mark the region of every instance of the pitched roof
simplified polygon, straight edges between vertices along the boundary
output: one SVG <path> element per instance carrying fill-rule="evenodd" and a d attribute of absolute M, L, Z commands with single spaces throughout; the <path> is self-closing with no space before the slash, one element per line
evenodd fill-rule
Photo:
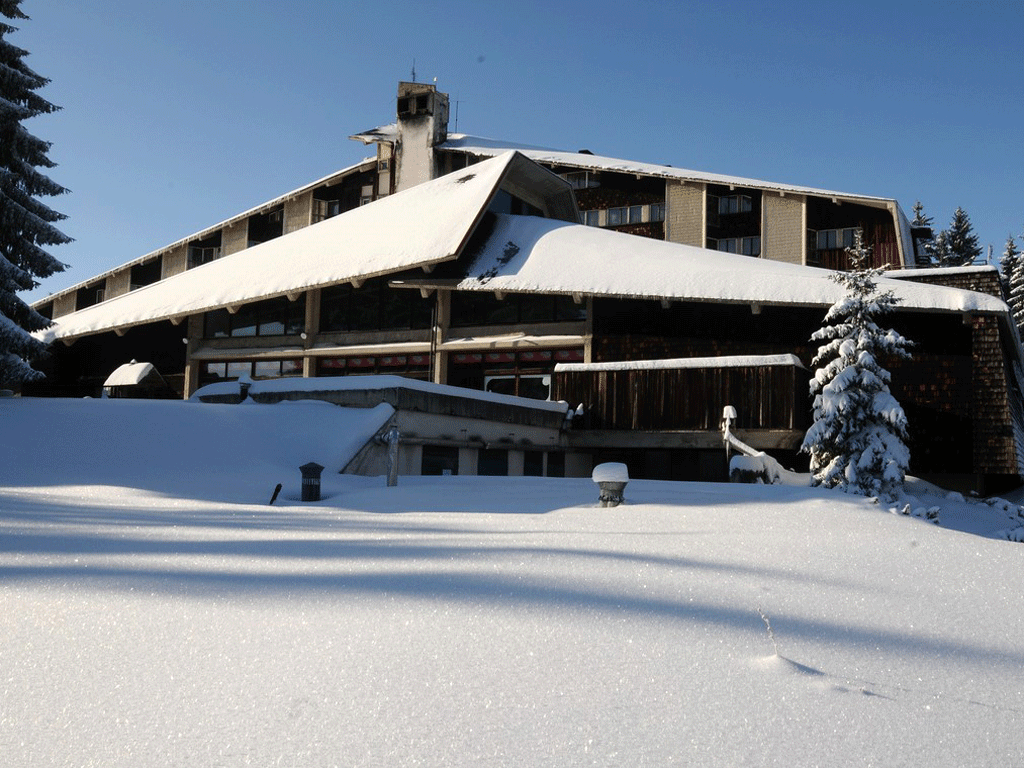
<path fill-rule="evenodd" d="M 573 152 L 532 146 L 462 134 L 449 134 L 447 141 L 439 146 L 440 149 L 486 157 L 492 157 L 511 150 L 518 151 L 537 163 L 597 171 L 608 171 L 688 181 L 697 181 L 729 186 L 759 188 L 788 193 L 813 195 L 882 206 L 896 203 L 892 199 L 740 177 L 679 168 L 668 165 L 647 163 L 596 155 L 586 152 Z"/>
<path fill-rule="evenodd" d="M 62 317 L 39 335 L 46 340 L 74 337 L 207 311 L 351 280 L 357 280 L 416 267 L 427 267 L 457 256 L 509 169 L 529 162 L 511 152 L 503 156 L 413 188 L 147 286 Z"/>
<path fill-rule="evenodd" d="M 842 296 L 845 290 L 831 279 L 832 271 L 722 252 L 537 217 L 497 215 L 493 228 L 461 279 L 442 281 L 429 278 L 405 281 L 407 285 L 444 287 L 458 290 L 573 294 L 616 297 L 781 305 L 829 306 Z M 906 309 L 936 309 L 957 312 L 1006 312 L 1006 306 L 1000 299 L 982 293 L 884 278 L 877 280 L 881 290 L 892 290 Z"/>

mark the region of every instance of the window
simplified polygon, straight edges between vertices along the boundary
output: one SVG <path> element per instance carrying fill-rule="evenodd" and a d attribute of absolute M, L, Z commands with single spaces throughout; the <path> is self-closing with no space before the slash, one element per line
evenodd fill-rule
<path fill-rule="evenodd" d="M 337 215 L 341 213 L 341 200 L 326 200 L 314 199 L 313 219 L 313 223 L 317 223 Z"/>
<path fill-rule="evenodd" d="M 421 468 L 421 475 L 457 475 L 459 467 L 458 457 L 459 453 L 458 448 L 450 446 L 423 445 L 422 449 Z"/>
<path fill-rule="evenodd" d="M 430 372 L 430 357 L 427 353 L 416 355 L 380 355 L 372 357 L 342 357 L 320 358 L 317 362 L 317 376 L 368 375 L 378 374 L 397 375 L 419 380 L 428 380 Z"/>
<path fill-rule="evenodd" d="M 588 210 L 583 212 L 584 224 L 588 226 L 597 227 L 599 226 L 599 216 L 600 212 L 597 210 Z"/>
<path fill-rule="evenodd" d="M 721 215 L 743 213 L 752 211 L 752 198 L 747 195 L 729 195 L 718 198 L 718 213 Z"/>
<path fill-rule="evenodd" d="M 750 236 L 748 237 L 711 239 L 710 244 L 718 251 L 743 254 L 750 256 L 760 256 L 760 244 L 761 238 L 758 236 Z"/>
<path fill-rule="evenodd" d="M 345 284 L 324 289 L 321 294 L 321 307 L 320 330 L 324 332 L 339 331 L 352 331 L 428 329 L 432 326 L 434 297 L 423 298 L 417 290 L 396 289 L 389 287 L 385 279 L 369 280 L 358 289 Z"/>
<path fill-rule="evenodd" d="M 492 449 L 486 448 L 480 449 L 478 457 L 478 467 L 477 474 L 483 476 L 508 476 L 508 450 L 502 449 Z"/>
<path fill-rule="evenodd" d="M 544 455 L 542 451 L 525 451 L 524 455 L 523 476 L 543 476 L 543 471 Z"/>
<path fill-rule="evenodd" d="M 628 223 L 628 209 L 625 207 L 609 208 L 606 213 L 606 226 L 616 226 Z"/>
<path fill-rule="evenodd" d="M 633 224 L 642 223 L 643 206 L 639 205 L 634 206 L 630 206 L 628 210 L 628 223 Z"/>
<path fill-rule="evenodd" d="M 524 322 L 536 323 L 581 321 L 586 319 L 586 308 L 584 304 L 577 304 L 568 296 L 513 294 L 500 299 L 490 293 L 456 291 L 451 296 L 451 326 L 462 327 L 481 325 L 512 325 Z"/>
<path fill-rule="evenodd" d="M 201 384 L 237 379 L 243 376 L 260 379 L 288 377 L 301 377 L 303 372 L 302 361 L 298 359 L 282 360 L 235 361 L 227 362 L 207 362 L 202 365 L 199 378 Z"/>
<path fill-rule="evenodd" d="M 499 394 L 514 395 L 531 399 L 546 400 L 550 399 L 550 383 L 551 377 L 547 375 L 501 375 L 485 377 L 484 391 Z"/>
<path fill-rule="evenodd" d="M 208 247 L 190 246 L 188 257 L 188 268 L 190 269 L 213 261 L 220 258 L 221 251 L 220 247 Z"/>
<path fill-rule="evenodd" d="M 839 229 L 818 230 L 816 238 L 816 246 L 817 250 L 824 250 L 846 248 L 852 247 L 854 242 L 854 235 L 858 228 L 843 228 Z"/>
<path fill-rule="evenodd" d="M 650 207 L 649 221 L 654 222 L 661 222 L 665 220 L 665 203 L 653 204 Z"/>
<path fill-rule="evenodd" d="M 587 171 L 573 172 L 562 174 L 562 176 L 570 185 L 574 189 L 580 189 L 595 188 L 600 186 L 597 174 Z"/>
<path fill-rule="evenodd" d="M 232 337 L 298 335 L 305 330 L 305 296 L 292 303 L 284 297 L 246 304 L 233 314 L 224 309 L 207 312 L 204 317 L 204 338 L 223 338 Z"/>

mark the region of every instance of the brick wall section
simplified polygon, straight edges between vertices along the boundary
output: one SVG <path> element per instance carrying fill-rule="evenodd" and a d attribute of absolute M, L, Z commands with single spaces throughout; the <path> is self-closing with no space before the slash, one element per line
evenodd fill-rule
<path fill-rule="evenodd" d="M 666 214 L 666 239 L 672 242 L 703 247 L 705 244 L 704 231 L 705 214 L 704 185 L 671 183 L 666 186 L 667 209 Z"/>
<path fill-rule="evenodd" d="M 293 199 L 286 200 L 284 204 L 284 233 L 286 234 L 310 225 L 312 220 L 312 209 L 313 193 L 309 191 L 298 197 Z"/>
<path fill-rule="evenodd" d="M 993 269 L 989 270 L 973 270 L 969 272 L 963 272 L 953 269 L 947 270 L 948 274 L 944 274 L 937 270 L 921 275 L 916 274 L 914 270 L 906 270 L 898 273 L 900 279 L 908 281 L 975 291 L 1002 298 L 1002 292 L 997 270 Z"/>
<path fill-rule="evenodd" d="M 130 288 L 131 268 L 127 268 L 108 276 L 106 281 L 105 296 L 105 300 L 124 294 L 129 292 Z"/>
<path fill-rule="evenodd" d="M 999 335 L 998 320 L 995 316 L 976 316 L 972 318 L 972 410 L 974 421 L 973 445 L 975 461 L 974 471 L 983 474 L 1017 474 L 1018 465 L 1006 373 Z"/>
<path fill-rule="evenodd" d="M 243 250 L 248 246 L 248 221 L 244 220 L 235 223 L 222 229 L 221 255 L 224 256 Z"/>
<path fill-rule="evenodd" d="M 54 319 L 74 312 L 76 307 L 76 292 L 70 292 L 54 299 L 53 314 Z"/>
<path fill-rule="evenodd" d="M 806 235 L 804 221 L 805 200 L 802 196 L 783 196 L 765 192 L 762 198 L 762 258 L 796 264 L 805 264 Z"/>
<path fill-rule="evenodd" d="M 162 255 L 162 280 L 180 273 L 186 271 L 187 265 L 187 246 L 182 244 L 166 252 Z"/>

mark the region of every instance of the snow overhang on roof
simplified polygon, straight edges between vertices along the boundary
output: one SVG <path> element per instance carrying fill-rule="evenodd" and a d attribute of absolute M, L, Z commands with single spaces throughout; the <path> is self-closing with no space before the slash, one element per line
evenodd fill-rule
<path fill-rule="evenodd" d="M 381 141 L 388 142 L 394 142 L 398 140 L 399 132 L 397 123 L 391 123 L 386 125 L 374 128 L 349 136 L 350 139 L 360 141 L 365 144 L 369 144 Z"/>
<path fill-rule="evenodd" d="M 448 141 L 439 145 L 439 149 L 487 157 L 491 157 L 515 149 L 537 163 L 556 165 L 594 171 L 608 171 L 686 181 L 694 181 L 739 187 L 747 187 L 794 194 L 803 194 L 826 197 L 878 207 L 891 208 L 895 201 L 889 198 L 861 195 L 747 178 L 703 172 L 664 165 L 645 163 L 578 152 L 555 150 L 460 134 L 449 134 Z"/>
<path fill-rule="evenodd" d="M 66 339 L 168 319 L 177 321 L 189 315 L 283 295 L 296 295 L 310 288 L 355 281 L 419 267 L 427 271 L 435 264 L 458 257 L 498 189 L 528 187 L 543 194 L 553 215 L 560 213 L 576 221 L 577 213 L 571 190 L 563 180 L 515 152 L 507 154 L 456 172 L 174 276 L 57 319 L 51 327 L 36 334 L 44 340 Z"/>
<path fill-rule="evenodd" d="M 392 283 L 412 287 L 511 293 L 552 293 L 571 295 L 749 304 L 753 305 L 830 306 L 844 294 L 844 289 L 833 281 L 828 270 L 715 251 L 585 226 L 527 216 L 498 215 L 489 235 L 463 277 L 444 281 L 427 278 Z M 892 291 L 900 300 L 900 308 L 948 311 L 1006 313 L 1007 307 L 1000 299 L 976 292 L 879 277 L 879 288 Z"/>

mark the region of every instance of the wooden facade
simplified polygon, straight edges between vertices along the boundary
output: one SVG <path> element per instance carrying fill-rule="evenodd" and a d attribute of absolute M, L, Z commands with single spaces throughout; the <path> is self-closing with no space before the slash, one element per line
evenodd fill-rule
<path fill-rule="evenodd" d="M 596 369 L 584 366 L 553 373 L 553 399 L 584 404 L 585 414 L 578 425 L 584 428 L 619 430 L 698 430 L 715 432 L 720 429 L 723 407 L 732 404 L 738 411 L 737 426 L 748 429 L 777 430 L 804 430 L 808 427 L 807 390 L 808 372 L 800 365 L 750 365 L 723 367 L 710 363 L 705 367 L 676 367 Z"/>

